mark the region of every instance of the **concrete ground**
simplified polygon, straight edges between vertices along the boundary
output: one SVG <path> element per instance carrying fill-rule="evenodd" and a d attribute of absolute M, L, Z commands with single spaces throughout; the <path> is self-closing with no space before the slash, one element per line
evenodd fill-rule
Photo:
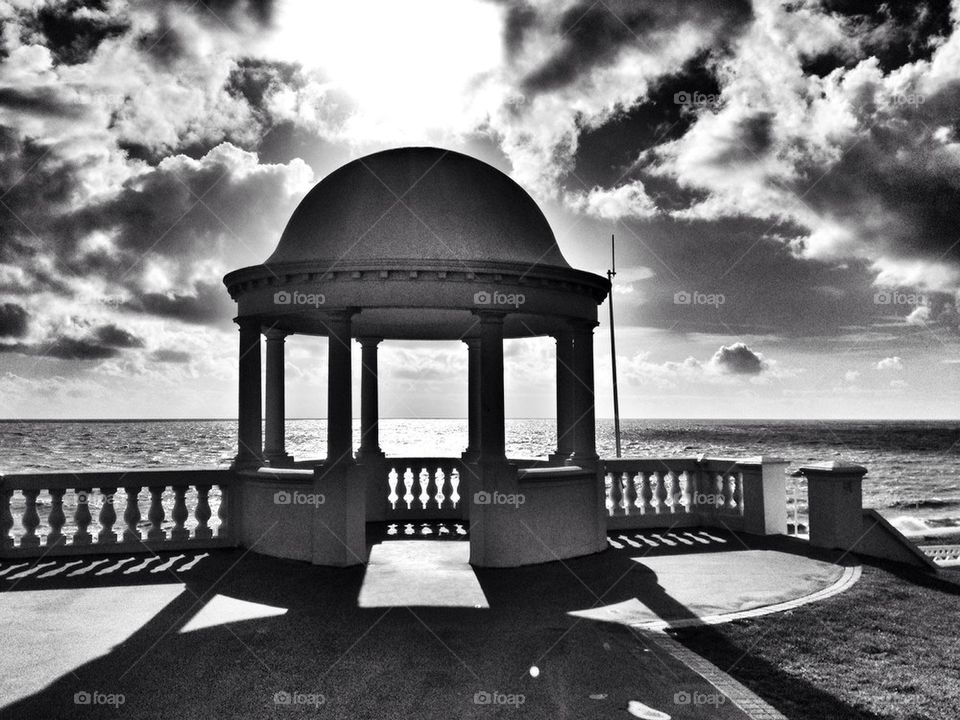
<path fill-rule="evenodd" d="M 129 717 L 134 718 L 295 717 L 405 718 L 494 717 L 590 718 L 653 717 L 730 719 L 750 717 L 700 674 L 630 624 L 654 618 L 679 620 L 758 607 L 809 595 L 835 582 L 844 568 L 797 553 L 802 544 L 737 537 L 717 532 L 611 534 L 611 550 L 594 556 L 524 568 L 492 570 L 470 568 L 463 536 L 389 534 L 386 528 L 371 529 L 372 557 L 367 568 L 331 569 L 269 558 L 241 550 L 142 556 L 0 562 L 0 719 Z"/>

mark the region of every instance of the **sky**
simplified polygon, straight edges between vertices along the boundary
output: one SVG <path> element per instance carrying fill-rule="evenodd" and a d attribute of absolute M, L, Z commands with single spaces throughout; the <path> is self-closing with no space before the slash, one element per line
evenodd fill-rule
<path fill-rule="evenodd" d="M 471 154 L 508 173 L 540 203 L 570 264 L 602 275 L 609 267 L 609 237 L 618 238 L 614 300 L 622 416 L 629 417 L 826 418 L 957 418 L 960 390 L 960 0 L 876 3 L 854 0 L 663 3 L 655 0 L 427 0 L 347 2 L 260 0 L 104 0 L 100 2 L 0 0 L 0 418 L 236 417 L 236 310 L 220 280 L 226 272 L 266 260 L 297 203 L 316 182 L 349 160 L 390 147 L 431 144 Z M 462 417 L 466 412 L 466 347 L 461 343 L 384 342 L 380 355 L 382 417 Z M 548 418 L 555 412 L 553 342 L 547 339 L 506 342 L 507 415 Z M 287 411 L 290 418 L 325 415 L 326 340 L 295 335 L 287 341 Z M 598 416 L 612 415 L 608 309 L 604 303 L 595 337 Z"/>

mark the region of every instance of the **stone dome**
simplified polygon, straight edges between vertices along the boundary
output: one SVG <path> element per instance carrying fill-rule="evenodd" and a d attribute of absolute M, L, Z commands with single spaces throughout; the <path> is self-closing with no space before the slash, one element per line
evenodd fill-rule
<path fill-rule="evenodd" d="M 333 265 L 408 265 L 420 262 L 462 264 L 493 261 L 531 266 L 570 267 L 560 251 L 551 228 L 535 201 L 515 182 L 491 165 L 463 154 L 432 147 L 409 147 L 382 151 L 351 161 L 324 178 L 306 195 L 292 215 L 273 254 L 265 261 L 267 266 L 294 263 L 317 263 Z"/>

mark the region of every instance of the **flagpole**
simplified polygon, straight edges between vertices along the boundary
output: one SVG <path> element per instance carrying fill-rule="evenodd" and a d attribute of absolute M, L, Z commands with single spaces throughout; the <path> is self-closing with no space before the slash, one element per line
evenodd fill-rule
<path fill-rule="evenodd" d="M 606 273 L 611 286 L 608 300 L 610 325 L 611 360 L 613 391 L 614 427 L 617 459 L 621 457 L 621 439 L 619 406 L 616 350 L 614 320 L 613 295 L 613 278 L 616 274 L 615 269 L 615 237 L 611 234 L 611 267 Z"/>

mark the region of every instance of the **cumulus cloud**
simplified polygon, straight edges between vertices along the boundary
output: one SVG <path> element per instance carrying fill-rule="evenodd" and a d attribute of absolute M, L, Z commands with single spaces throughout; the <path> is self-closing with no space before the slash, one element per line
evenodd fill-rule
<path fill-rule="evenodd" d="M 904 364 L 902 359 L 898 356 L 893 356 L 884 358 L 877 362 L 875 366 L 876 370 L 881 371 L 894 371 L 898 372 L 904 370 Z"/>
<path fill-rule="evenodd" d="M 753 351 L 745 343 L 735 343 L 729 346 L 722 346 L 709 361 L 708 365 L 720 372 L 738 375 L 758 375 L 763 371 L 765 364 L 762 355 Z"/>

